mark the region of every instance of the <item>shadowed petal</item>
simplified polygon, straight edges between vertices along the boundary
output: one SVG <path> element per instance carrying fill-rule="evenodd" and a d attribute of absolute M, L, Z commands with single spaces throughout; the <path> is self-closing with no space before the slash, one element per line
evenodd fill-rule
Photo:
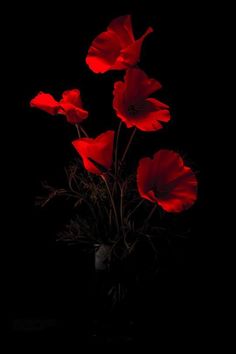
<path fill-rule="evenodd" d="M 153 159 L 148 158 L 144 158 L 140 160 L 137 172 L 137 180 L 138 190 L 141 197 L 155 203 L 156 201 L 166 212 L 180 212 L 187 209 L 193 205 L 197 198 L 197 180 L 195 175 L 189 167 L 184 166 L 184 163 L 180 155 L 172 151 L 166 150 L 161 150 L 154 155 Z"/>
<path fill-rule="evenodd" d="M 82 158 L 85 167 L 89 172 L 100 175 L 104 172 L 97 167 L 98 164 L 103 165 L 104 169 L 109 170 L 112 164 L 113 151 L 114 135 L 114 131 L 108 131 L 103 133 L 94 139 L 90 138 L 81 138 L 74 141 L 72 143 L 75 148 Z M 94 164 L 92 161 L 94 160 L 97 164 Z"/>

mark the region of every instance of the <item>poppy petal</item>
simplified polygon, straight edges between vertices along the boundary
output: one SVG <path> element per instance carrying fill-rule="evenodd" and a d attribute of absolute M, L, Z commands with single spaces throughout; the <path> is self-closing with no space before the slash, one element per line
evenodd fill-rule
<path fill-rule="evenodd" d="M 171 191 L 167 197 L 159 197 L 158 203 L 165 211 L 170 212 L 180 212 L 184 210 L 188 209 L 193 205 L 197 198 L 197 183 L 196 178 L 191 169 L 183 171 L 183 177 L 178 182 L 178 184 L 176 180 L 175 188 L 174 186 Z"/>
<path fill-rule="evenodd" d="M 125 88 L 125 95 L 126 99 L 129 104 L 135 104 L 139 102 L 144 100 L 157 90 L 161 89 L 162 85 L 156 80 L 148 77 L 144 71 L 138 68 L 131 68 L 126 71 L 126 74 L 124 78 Z"/>
<path fill-rule="evenodd" d="M 115 65 L 116 61 L 120 54 L 121 49 L 125 47 L 130 45 L 134 40 L 132 29 L 131 20 L 130 15 L 119 17 L 113 20 L 108 27 L 107 31 L 103 32 L 95 38 L 90 47 L 86 58 L 86 62 L 89 67 L 93 72 L 98 73 L 103 73 L 111 69 Z M 121 62 L 116 64 L 116 69 L 124 69 L 124 66 Z"/>
<path fill-rule="evenodd" d="M 157 182 L 160 189 L 164 188 L 167 184 L 172 182 L 181 175 L 185 166 L 184 167 L 184 162 L 180 155 L 179 154 L 175 152 L 170 150 L 163 149 L 154 154 L 153 159 L 155 162 L 152 167 L 152 174 L 157 177 Z M 162 173 L 159 173 L 160 167 L 161 166 Z"/>
<path fill-rule="evenodd" d="M 60 109 L 58 113 L 66 115 L 67 121 L 72 124 L 76 124 L 79 123 L 88 117 L 88 111 L 84 110 L 80 94 L 80 90 L 76 89 L 72 89 L 72 90 L 63 91 L 62 98 L 60 101 Z"/>
<path fill-rule="evenodd" d="M 72 143 L 75 148 L 82 158 L 85 167 L 89 172 L 100 175 L 104 173 L 96 166 L 99 164 L 103 166 L 107 170 L 111 168 L 112 162 L 113 151 L 114 135 L 114 131 L 108 131 L 103 133 L 94 139 L 90 138 L 81 138 L 74 141 Z M 92 161 L 94 160 L 97 164 L 94 164 Z"/>
<path fill-rule="evenodd" d="M 52 115 L 54 115 L 58 113 L 59 108 L 59 104 L 53 97 L 53 96 L 47 93 L 41 92 L 39 92 L 30 102 L 30 106 L 33 107 L 43 110 Z"/>
<path fill-rule="evenodd" d="M 143 42 L 147 35 L 153 31 L 153 30 L 150 26 L 143 36 L 136 41 L 135 40 L 133 33 L 131 21 L 131 15 L 119 17 L 113 20 L 108 27 L 107 30 L 98 35 L 93 41 L 88 51 L 86 62 L 91 70 L 96 73 L 103 73 L 109 70 L 123 70 L 135 65 L 139 60 L 141 50 Z"/>
<path fill-rule="evenodd" d="M 135 127 L 143 131 L 156 131 L 162 128 L 161 122 L 168 122 L 170 118 L 169 106 L 153 98 L 148 98 L 149 95 L 161 88 L 161 84 L 157 80 L 149 78 L 141 69 L 137 68 L 128 69 L 124 78 L 124 82 L 119 81 L 114 84 L 113 98 L 113 107 L 118 117 L 125 123 L 128 128 Z"/>
<path fill-rule="evenodd" d="M 78 89 L 73 89 L 71 90 L 67 90 L 63 92 L 61 101 L 59 102 L 62 103 L 69 103 L 73 104 L 73 105 L 78 107 L 82 107 L 82 101 L 80 95 L 80 90 Z"/>
<path fill-rule="evenodd" d="M 86 58 L 86 62 L 89 67 L 93 72 L 98 73 L 103 73 L 109 70 L 114 64 L 116 60 L 119 55 L 121 49 L 119 41 L 116 34 L 111 31 L 106 31 L 97 36 L 92 43 L 89 49 L 88 54 Z"/>
<path fill-rule="evenodd" d="M 110 25 L 108 26 L 108 30 L 115 32 L 117 36 L 119 39 L 121 48 L 127 47 L 128 46 L 135 41 L 132 28 L 131 18 L 130 14 L 125 16 L 121 16 L 111 21 Z"/>
<path fill-rule="evenodd" d="M 133 127 L 133 124 L 129 121 L 130 117 L 128 116 L 127 118 L 127 103 L 126 105 L 124 94 L 125 86 L 124 82 L 120 81 L 116 82 L 115 81 L 113 94 L 114 96 L 113 103 L 113 107 L 116 112 L 116 114 L 126 125 L 129 128 Z"/>
<path fill-rule="evenodd" d="M 156 131 L 162 128 L 162 126 L 161 122 L 168 122 L 170 119 L 170 113 L 168 109 L 167 110 L 168 106 L 159 101 L 151 98 L 146 100 L 141 111 L 140 110 L 140 114 L 136 116 L 133 120 L 129 118 L 129 122 L 135 126 L 139 129 L 143 131 Z"/>
<path fill-rule="evenodd" d="M 69 123 L 74 124 L 80 123 L 85 119 L 88 117 L 88 111 L 85 110 L 81 108 L 79 108 L 69 103 L 64 103 L 60 105 L 61 108 L 59 113 L 62 114 L 66 115 L 66 118 Z"/>
<path fill-rule="evenodd" d="M 143 198 L 147 199 L 152 202 L 156 202 L 156 198 L 153 191 L 153 187 L 155 184 L 155 177 L 151 173 L 153 163 L 152 159 L 147 157 L 140 160 L 137 172 L 137 184 L 139 193 Z"/>
<path fill-rule="evenodd" d="M 143 131 L 156 131 L 162 128 L 161 122 L 169 122 L 170 118 L 169 106 L 153 98 L 146 99 L 140 106 L 140 112 L 132 116 L 129 112 L 127 108 L 127 102 L 124 104 L 125 99 L 124 94 L 124 84 L 121 82 L 117 82 L 115 85 L 115 93 L 113 103 L 113 107 L 115 110 L 118 117 L 126 124 L 127 128 L 136 127 Z"/>
<path fill-rule="evenodd" d="M 148 29 L 142 37 L 134 42 L 128 46 L 122 49 L 119 56 L 116 61 L 115 66 L 114 64 L 113 69 L 118 69 L 118 65 L 122 64 L 123 68 L 127 68 L 131 67 L 135 65 L 139 62 L 141 50 L 142 48 L 143 42 L 147 35 L 153 32 L 153 30 L 150 26 Z"/>
<path fill-rule="evenodd" d="M 140 196 L 152 202 L 157 202 L 166 212 L 180 212 L 189 208 L 197 200 L 197 180 L 195 175 L 189 167 L 184 166 L 184 163 L 180 155 L 172 151 L 166 150 L 161 150 L 154 155 L 153 159 L 145 158 L 140 160 L 137 172 L 137 183 Z"/>

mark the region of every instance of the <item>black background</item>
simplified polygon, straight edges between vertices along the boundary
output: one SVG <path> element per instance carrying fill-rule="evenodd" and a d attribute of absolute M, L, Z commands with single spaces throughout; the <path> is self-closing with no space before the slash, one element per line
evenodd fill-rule
<path fill-rule="evenodd" d="M 10 63 L 9 80 L 11 88 L 11 109 L 7 111 L 7 121 L 10 125 L 9 154 L 7 158 L 9 187 L 8 196 L 9 217 L 7 221 L 10 274 L 9 318 L 43 314 L 47 316 L 55 312 L 64 312 L 63 297 L 66 293 L 65 287 L 78 276 L 55 252 L 55 234 L 68 219 L 68 213 L 61 204 L 56 203 L 43 210 L 35 209 L 35 197 L 42 192 L 41 183 L 44 179 L 58 187 L 64 180 L 63 175 L 64 167 L 76 153 L 69 142 L 76 137 L 76 130 L 60 117 L 52 117 L 41 111 L 30 109 L 29 102 L 40 90 L 51 93 L 58 99 L 63 90 L 80 87 L 85 107 L 91 112 L 84 126 L 94 136 L 107 129 L 116 127 L 118 122 L 112 110 L 112 89 L 114 80 L 122 78 L 123 72 L 109 72 L 103 75 L 94 75 L 85 64 L 85 57 L 89 46 L 94 37 L 105 29 L 112 18 L 131 13 L 135 35 L 140 36 L 149 25 L 155 30 L 144 42 L 140 65 L 148 74 L 162 82 L 164 88 L 158 97 L 171 106 L 172 121 L 157 133 L 138 134 L 136 142 L 130 152 L 134 159 L 151 154 L 161 148 L 173 149 L 181 153 L 197 174 L 199 182 L 199 200 L 193 208 L 179 217 L 192 229 L 188 242 L 184 244 L 185 254 L 176 270 L 170 269 L 162 283 L 161 308 L 157 329 L 165 333 L 176 331 L 181 339 L 185 331 L 193 338 L 200 340 L 206 336 L 208 323 L 212 320 L 211 278 L 210 273 L 213 236 L 209 231 L 212 215 L 210 204 L 213 186 L 210 182 L 210 169 L 212 162 L 210 141 L 212 121 L 208 94 L 210 85 L 209 62 L 206 49 L 209 44 L 210 34 L 206 30 L 207 16 L 206 9 L 200 5 L 178 5 L 156 2 L 155 6 L 148 2 L 140 1 L 134 3 L 122 3 L 76 4 L 57 5 L 49 8 L 48 3 L 32 4 L 15 10 L 15 15 L 9 16 L 9 26 L 13 26 L 9 43 Z M 144 306 L 142 310 L 146 322 L 155 323 L 157 318 L 152 313 L 153 309 Z M 157 312 L 161 305 L 150 295 Z M 60 281 L 61 293 L 57 293 L 57 287 Z M 147 305 L 149 293 L 144 299 Z M 60 280 L 64 267 L 65 273 Z"/>

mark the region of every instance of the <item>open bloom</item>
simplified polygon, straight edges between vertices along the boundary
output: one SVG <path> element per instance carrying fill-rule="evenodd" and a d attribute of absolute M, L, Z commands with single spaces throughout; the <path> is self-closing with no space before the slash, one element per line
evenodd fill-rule
<path fill-rule="evenodd" d="M 113 107 L 115 110 L 118 117 L 125 123 L 128 128 L 135 127 L 143 131 L 155 131 L 162 128 L 162 122 L 168 122 L 170 118 L 169 106 L 154 98 L 149 98 L 149 96 L 157 90 L 161 88 L 161 84 L 154 79 L 150 79 L 140 68 L 129 68 L 126 73 L 123 81 L 119 81 L 114 84 L 114 93 Z"/>
<path fill-rule="evenodd" d="M 180 212 L 191 207 L 197 198 L 197 181 L 195 176 L 191 169 L 185 166 L 183 161 L 179 154 L 173 151 L 165 150 L 161 150 L 154 154 L 153 159 L 149 158 L 144 158 L 140 160 L 137 172 L 137 180 L 138 190 L 141 196 L 142 197 L 154 203 L 158 203 L 166 212 Z"/>
<path fill-rule="evenodd" d="M 86 137 L 75 140 L 72 143 L 75 148 L 82 158 L 84 166 L 89 172 L 100 175 L 104 174 L 104 170 L 110 170 L 112 163 L 113 151 L 114 135 L 114 131 L 108 131 L 101 134 L 97 137 L 95 139 Z M 101 164 L 101 169 L 97 166 Z"/>
<path fill-rule="evenodd" d="M 68 122 L 74 124 L 81 123 L 85 119 L 86 119 L 88 115 L 88 111 L 84 110 L 82 102 L 80 95 L 80 91 L 77 89 L 73 89 L 71 90 L 63 91 L 62 98 L 59 102 L 54 99 L 53 96 L 47 93 L 40 92 L 31 100 L 30 105 L 31 107 L 35 107 L 45 111 L 50 114 L 54 115 L 57 114 L 61 114 L 65 115 Z"/>
<path fill-rule="evenodd" d="M 154 30 L 150 26 L 145 33 L 137 40 L 135 40 L 133 33 L 130 14 L 116 18 L 112 21 L 105 32 L 103 32 L 94 39 L 89 49 L 86 59 L 86 63 L 93 72 L 98 73 L 103 73 L 109 70 L 123 70 L 135 65 L 136 65 L 139 60 L 142 46 L 145 37 Z"/>

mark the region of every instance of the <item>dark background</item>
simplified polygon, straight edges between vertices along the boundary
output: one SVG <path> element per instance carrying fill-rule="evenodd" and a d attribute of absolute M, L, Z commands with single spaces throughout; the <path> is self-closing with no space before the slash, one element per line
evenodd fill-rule
<path fill-rule="evenodd" d="M 83 288 L 85 282 L 83 261 L 72 262 L 64 251 L 56 251 L 55 244 L 56 234 L 68 219 L 68 210 L 60 203 L 55 203 L 44 209 L 35 208 L 35 198 L 42 193 L 41 182 L 45 180 L 59 188 L 64 181 L 63 172 L 65 166 L 76 153 L 69 142 L 76 137 L 76 130 L 60 117 L 52 117 L 40 111 L 29 108 L 29 101 L 40 91 L 50 92 L 58 99 L 63 90 L 80 87 L 85 106 L 91 114 L 83 126 L 95 136 L 106 129 L 115 128 L 118 122 L 112 110 L 112 83 L 123 76 L 123 72 L 109 72 L 103 75 L 94 75 L 85 64 L 85 58 L 89 45 L 96 35 L 102 32 L 113 18 L 126 14 L 132 14 L 134 33 L 137 38 L 151 25 L 155 31 L 144 42 L 140 65 L 148 74 L 162 82 L 164 88 L 158 97 L 171 106 L 172 121 L 157 133 L 138 134 L 130 153 L 137 160 L 141 156 L 150 155 L 161 148 L 173 149 L 181 153 L 197 174 L 199 182 L 199 198 L 194 207 L 179 217 L 180 221 L 191 229 L 188 240 L 182 245 L 184 252 L 177 265 L 170 265 L 158 288 L 158 301 L 147 291 L 143 307 L 140 312 L 144 314 L 145 326 L 149 322 L 148 328 L 166 333 L 177 333 L 181 341 L 184 332 L 199 341 L 206 336 L 208 323 L 212 320 L 211 278 L 210 274 L 213 237 L 210 228 L 212 215 L 211 202 L 213 186 L 209 176 L 212 162 L 210 140 L 212 119 L 209 107 L 210 64 L 206 49 L 212 34 L 206 31 L 207 16 L 206 9 L 200 5 L 175 5 L 156 2 L 155 6 L 145 0 L 134 3 L 100 3 L 95 6 L 91 3 L 58 5 L 50 8 L 46 2 L 16 9 L 14 14 L 9 17 L 9 24 L 13 29 L 9 46 L 10 58 L 9 82 L 11 87 L 11 109 L 6 113 L 10 127 L 8 181 L 10 186 L 8 190 L 8 201 L 9 213 L 7 238 L 10 269 L 9 284 L 9 308 L 10 329 L 14 328 L 15 319 L 30 316 L 51 316 L 66 313 L 66 303 L 70 302 L 68 293 L 73 289 Z M 88 317 L 82 305 L 79 310 L 84 322 Z M 89 306 L 85 293 L 78 302 Z M 152 305 L 148 305 L 149 294 Z M 73 294 L 70 301 L 76 301 Z M 200 319 L 202 325 L 196 326 Z"/>

